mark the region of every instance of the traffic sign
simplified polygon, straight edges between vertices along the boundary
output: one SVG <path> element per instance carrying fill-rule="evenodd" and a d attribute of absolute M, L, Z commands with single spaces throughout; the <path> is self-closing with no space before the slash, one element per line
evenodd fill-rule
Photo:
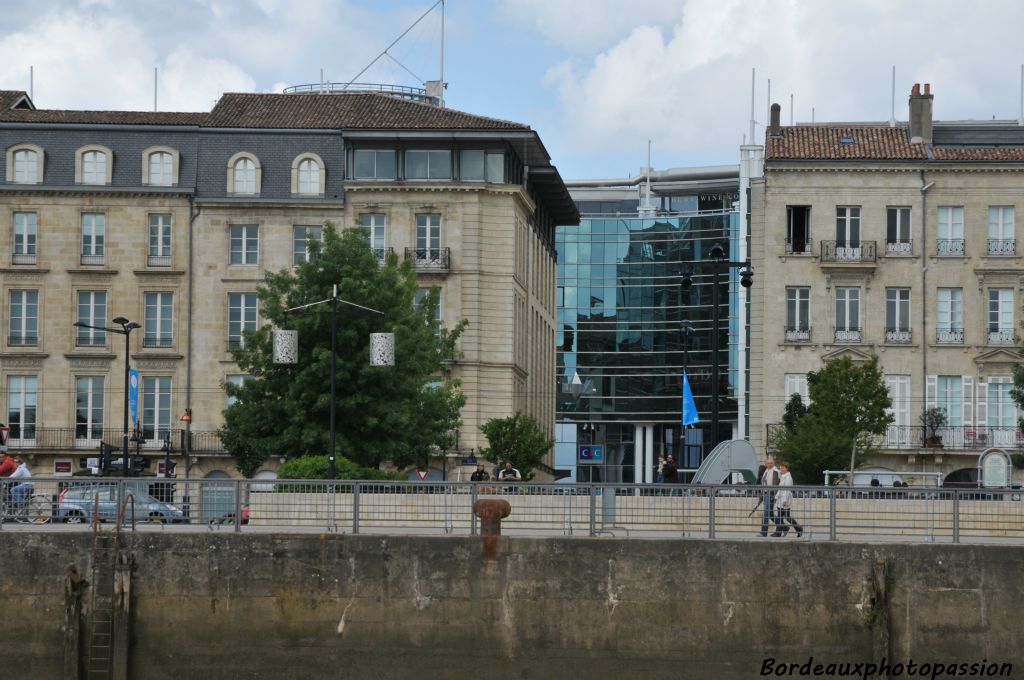
<path fill-rule="evenodd" d="M 430 473 L 429 469 L 425 470 L 418 470 L 416 471 L 421 481 L 427 480 L 426 479 Z"/>

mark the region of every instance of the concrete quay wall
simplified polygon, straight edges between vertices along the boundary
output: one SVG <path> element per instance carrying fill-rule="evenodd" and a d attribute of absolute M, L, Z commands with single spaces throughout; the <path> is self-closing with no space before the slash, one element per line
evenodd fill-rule
<path fill-rule="evenodd" d="M 120 547 L 132 560 L 129 676 L 139 678 L 486 678 L 756 677 L 767 657 L 783 662 L 881 663 L 882 658 L 921 663 L 1008 662 L 1024 672 L 1018 604 L 1024 600 L 1024 551 L 1015 546 L 825 542 L 502 537 L 495 558 L 486 558 L 477 537 L 241 533 L 181 533 L 169 532 L 122 533 Z M 5 614 L 5 678 L 62 677 L 64 638 L 64 591 L 68 564 L 89 578 L 93 542 L 89 533 L 7 531 L 0 535 L 0 604 Z"/>

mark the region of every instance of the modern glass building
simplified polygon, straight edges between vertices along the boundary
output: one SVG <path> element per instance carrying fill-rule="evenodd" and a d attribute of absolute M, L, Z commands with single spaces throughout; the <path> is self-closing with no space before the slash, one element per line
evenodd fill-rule
<path fill-rule="evenodd" d="M 653 482 L 656 457 L 673 454 L 680 468 L 697 468 L 710 435 L 713 374 L 713 290 L 716 267 L 719 280 L 719 441 L 737 435 L 740 411 L 745 334 L 739 331 L 746 320 L 738 269 L 713 263 L 711 253 L 716 244 L 723 248 L 726 261 L 745 258 L 745 233 L 737 207 L 738 169 L 717 169 L 722 177 L 683 181 L 652 181 L 650 197 L 640 198 L 641 188 L 616 188 L 568 185 L 583 218 L 579 225 L 557 227 L 557 359 L 556 468 L 570 470 L 578 481 Z M 702 424 L 684 430 L 681 425 L 682 375 L 685 363 Z"/>

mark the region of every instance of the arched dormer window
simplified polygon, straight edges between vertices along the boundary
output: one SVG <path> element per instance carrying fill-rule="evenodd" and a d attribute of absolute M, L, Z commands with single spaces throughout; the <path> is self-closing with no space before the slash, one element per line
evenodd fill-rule
<path fill-rule="evenodd" d="M 43 181 L 44 151 L 40 147 L 30 144 L 18 144 L 7 148 L 5 168 L 6 172 L 5 181 L 9 183 L 30 184 L 37 184 Z"/>
<path fill-rule="evenodd" d="M 258 159 L 255 155 L 245 152 L 239 152 L 229 159 L 227 169 L 227 182 L 228 194 L 251 195 L 259 194 L 261 190 L 261 167 Z"/>
<path fill-rule="evenodd" d="M 177 186 L 178 180 L 179 162 L 180 158 L 177 150 L 167 146 L 152 146 L 143 151 L 142 181 L 143 185 L 152 186 Z"/>
<path fill-rule="evenodd" d="M 112 178 L 112 169 L 113 161 L 111 149 L 97 144 L 82 147 L 76 151 L 75 174 L 75 182 L 79 184 L 100 185 L 110 185 Z"/>
<path fill-rule="evenodd" d="M 292 164 L 291 193 L 295 195 L 314 196 L 323 196 L 325 192 L 325 171 L 323 161 L 316 153 L 303 153 L 296 157 Z"/>

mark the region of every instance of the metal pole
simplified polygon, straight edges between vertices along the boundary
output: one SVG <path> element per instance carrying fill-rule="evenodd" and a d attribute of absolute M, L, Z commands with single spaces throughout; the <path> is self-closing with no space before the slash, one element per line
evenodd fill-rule
<path fill-rule="evenodd" d="M 712 293 L 713 321 L 711 342 L 712 346 L 712 386 L 711 397 L 712 423 L 710 440 L 707 452 L 713 451 L 718 442 L 719 433 L 720 387 L 720 353 L 719 342 L 720 310 L 719 305 L 721 260 L 715 259 L 713 263 L 713 288 Z"/>
<path fill-rule="evenodd" d="M 129 420 L 129 385 L 130 359 L 129 355 L 130 349 L 130 334 L 131 330 L 124 326 L 124 333 L 126 340 L 124 378 L 123 430 L 123 477 L 129 477 L 131 470 L 130 465 L 128 424 Z"/>
<path fill-rule="evenodd" d="M 335 432 L 336 406 L 336 335 L 337 293 L 337 285 L 333 289 L 331 320 L 331 361 L 329 427 L 329 461 L 328 478 L 334 480 L 336 473 L 335 446 L 336 436 Z"/>

